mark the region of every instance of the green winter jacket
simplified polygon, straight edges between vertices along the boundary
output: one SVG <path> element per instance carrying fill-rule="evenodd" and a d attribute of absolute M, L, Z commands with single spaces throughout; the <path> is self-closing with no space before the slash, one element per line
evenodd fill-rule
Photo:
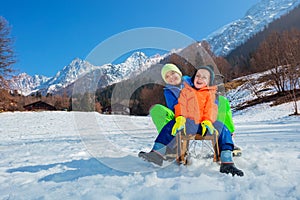
<path fill-rule="evenodd" d="M 218 102 L 218 111 L 217 120 L 221 122 L 228 128 L 231 133 L 233 133 L 235 130 L 234 124 L 232 118 L 232 114 L 230 104 L 227 98 L 223 96 L 219 95 Z"/>

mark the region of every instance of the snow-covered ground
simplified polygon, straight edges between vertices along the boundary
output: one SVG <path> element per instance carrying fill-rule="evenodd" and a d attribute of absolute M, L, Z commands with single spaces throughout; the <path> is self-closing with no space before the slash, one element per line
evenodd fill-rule
<path fill-rule="evenodd" d="M 237 167 L 244 170 L 245 177 L 238 177 L 219 173 L 219 164 L 212 162 L 212 158 L 207 158 L 207 145 L 201 143 L 195 144 L 191 149 L 194 153 L 192 165 L 186 166 L 179 166 L 175 163 L 167 163 L 161 169 L 137 158 L 137 153 L 142 150 L 150 150 L 156 135 L 155 129 L 149 117 L 101 115 L 97 113 L 71 112 L 28 112 L 0 113 L 0 126 L 0 199 L 103 199 L 107 200 L 122 199 L 218 199 L 300 199 L 300 118 L 287 116 L 293 112 L 290 103 L 270 108 L 267 104 L 263 104 L 234 113 L 234 118 L 237 130 L 235 140 L 238 146 L 243 148 L 243 156 L 234 158 Z"/>

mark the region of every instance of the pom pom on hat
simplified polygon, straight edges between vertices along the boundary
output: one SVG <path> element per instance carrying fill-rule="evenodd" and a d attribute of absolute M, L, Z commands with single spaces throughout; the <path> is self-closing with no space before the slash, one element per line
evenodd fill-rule
<path fill-rule="evenodd" d="M 180 75 L 181 77 L 182 75 L 182 73 L 176 65 L 169 63 L 168 63 L 164 65 L 161 71 L 161 75 L 163 80 L 166 82 L 167 82 L 165 78 L 166 74 L 170 71 L 174 71 Z"/>

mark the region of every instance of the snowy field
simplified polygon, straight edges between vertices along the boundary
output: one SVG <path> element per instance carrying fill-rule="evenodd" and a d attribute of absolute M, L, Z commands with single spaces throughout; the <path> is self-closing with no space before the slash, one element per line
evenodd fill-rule
<path fill-rule="evenodd" d="M 236 134 L 235 141 L 243 150 L 243 157 L 235 157 L 234 160 L 238 168 L 243 169 L 245 177 L 238 177 L 219 173 L 219 163 L 212 163 L 212 158 L 207 158 L 206 144 L 194 144 L 192 164 L 188 166 L 179 166 L 175 163 L 166 163 L 162 168 L 156 167 L 137 158 L 137 153 L 142 150 L 147 151 L 151 149 L 156 133 L 150 117 L 119 116 L 103 115 L 96 113 L 66 112 L 28 112 L 0 113 L 0 126 L 0 199 L 90 199 L 103 199 L 107 200 L 124 199 L 168 199 L 172 200 L 181 199 L 242 199 L 300 199 L 300 117 L 289 117 L 288 114 L 293 112 L 291 106 L 287 104 L 275 107 L 269 107 L 266 103 L 258 106 L 234 113 L 234 120 L 236 124 Z"/>

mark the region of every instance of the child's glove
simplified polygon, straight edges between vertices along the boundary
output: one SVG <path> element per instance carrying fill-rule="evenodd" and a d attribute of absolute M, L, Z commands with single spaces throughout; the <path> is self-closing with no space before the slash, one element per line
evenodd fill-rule
<path fill-rule="evenodd" d="M 177 116 L 179 117 L 176 117 L 175 121 L 176 121 L 172 129 L 172 133 L 170 133 L 174 136 L 176 136 L 177 131 L 182 130 L 183 128 L 184 134 L 186 134 L 185 125 L 186 120 L 185 117 L 181 116 Z"/>
<path fill-rule="evenodd" d="M 201 122 L 202 130 L 202 136 L 205 136 L 207 130 L 212 136 L 214 133 L 218 136 L 219 133 L 218 132 L 214 127 L 211 122 L 212 121 L 206 120 L 205 120 Z"/>

